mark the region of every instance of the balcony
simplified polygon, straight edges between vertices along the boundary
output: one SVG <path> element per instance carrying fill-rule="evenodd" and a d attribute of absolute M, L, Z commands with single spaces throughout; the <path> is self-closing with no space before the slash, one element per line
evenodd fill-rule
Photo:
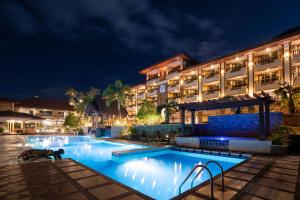
<path fill-rule="evenodd" d="M 153 90 L 149 90 L 147 94 L 148 97 L 152 97 L 157 95 L 157 89 L 151 89 Z"/>
<path fill-rule="evenodd" d="M 126 108 L 127 112 L 135 112 L 136 108 L 136 106 L 134 105 L 128 105 Z"/>
<path fill-rule="evenodd" d="M 153 77 L 147 79 L 147 83 L 148 85 L 156 83 L 159 81 L 159 77 L 157 76 Z"/>
<path fill-rule="evenodd" d="M 183 86 L 185 88 L 199 87 L 198 86 L 198 80 L 196 79 L 188 79 L 184 81 Z"/>
<path fill-rule="evenodd" d="M 292 61 L 293 65 L 295 63 L 300 63 L 300 50 L 294 50 L 293 52 Z"/>
<path fill-rule="evenodd" d="M 173 68 L 169 70 L 167 75 L 166 78 L 169 79 L 175 78 L 176 76 L 180 77 L 179 76 L 180 67 L 175 67 L 177 68 Z"/>
<path fill-rule="evenodd" d="M 273 81 L 263 82 L 257 81 L 255 84 L 255 91 L 261 91 L 270 90 L 277 89 L 279 86 L 280 81 L 281 83 L 279 76 L 278 79 Z"/>
<path fill-rule="evenodd" d="M 198 94 L 192 94 L 184 96 L 184 102 L 194 102 L 198 101 Z"/>
<path fill-rule="evenodd" d="M 203 84 L 213 82 L 219 81 L 220 79 L 219 73 L 212 75 L 203 77 L 202 82 Z"/>
<path fill-rule="evenodd" d="M 226 95 L 238 95 L 247 93 L 247 86 L 243 85 L 245 86 L 240 85 L 242 86 L 230 86 L 230 87 L 226 89 L 225 94 Z"/>
<path fill-rule="evenodd" d="M 206 100 L 219 98 L 219 90 L 212 90 L 210 91 L 204 91 L 202 94 L 202 99 Z"/>
<path fill-rule="evenodd" d="M 296 73 L 298 72 L 294 72 L 292 75 L 293 84 L 299 86 L 300 84 L 300 72 Z"/>
<path fill-rule="evenodd" d="M 274 68 L 282 66 L 281 60 L 278 58 L 274 59 L 266 59 L 262 61 L 261 62 L 256 64 L 254 67 L 254 71 L 259 71 L 266 70 L 272 68 Z"/>
<path fill-rule="evenodd" d="M 175 99 L 173 96 L 172 98 L 168 98 L 168 103 L 173 102 L 177 103 L 178 105 L 180 102 L 180 98 L 179 97 L 175 97 Z"/>
<path fill-rule="evenodd" d="M 138 93 L 137 95 L 137 99 L 145 99 L 146 96 L 145 93 Z"/>
<path fill-rule="evenodd" d="M 177 84 L 170 84 L 168 87 L 168 92 L 174 92 L 178 91 L 178 93 L 180 88 L 179 83 L 175 83 Z"/>
<path fill-rule="evenodd" d="M 225 79 L 234 77 L 238 76 L 247 75 L 247 69 L 244 65 L 243 67 L 234 69 L 232 70 L 230 70 L 225 73 L 225 78 L 227 78 Z"/>

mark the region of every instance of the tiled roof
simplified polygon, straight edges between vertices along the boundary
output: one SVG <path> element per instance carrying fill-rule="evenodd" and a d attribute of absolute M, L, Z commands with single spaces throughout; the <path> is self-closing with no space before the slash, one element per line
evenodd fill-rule
<path fill-rule="evenodd" d="M 32 97 L 34 98 L 20 100 L 16 107 L 36 108 L 50 109 L 57 110 L 65 110 L 72 111 L 75 109 L 70 105 L 68 100 L 52 99 L 45 99 L 37 97 Z"/>
<path fill-rule="evenodd" d="M 0 111 L 0 117 L 6 117 L 10 118 L 8 117 L 15 118 L 27 118 L 34 119 L 43 120 L 44 118 L 36 116 L 30 114 L 17 112 L 11 111 Z"/>
<path fill-rule="evenodd" d="M 0 102 L 13 102 L 15 101 L 6 97 L 0 97 Z"/>

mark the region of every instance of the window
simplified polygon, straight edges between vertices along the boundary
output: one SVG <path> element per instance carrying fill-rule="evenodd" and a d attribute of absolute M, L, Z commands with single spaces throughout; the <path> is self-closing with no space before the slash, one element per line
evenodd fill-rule
<path fill-rule="evenodd" d="M 64 112 L 58 112 L 58 116 L 60 117 L 64 117 Z"/>
<path fill-rule="evenodd" d="M 29 114 L 33 115 L 33 113 L 34 115 L 33 110 L 29 110 Z"/>
<path fill-rule="evenodd" d="M 52 111 L 42 111 L 41 109 L 40 114 L 42 116 L 52 116 Z"/>

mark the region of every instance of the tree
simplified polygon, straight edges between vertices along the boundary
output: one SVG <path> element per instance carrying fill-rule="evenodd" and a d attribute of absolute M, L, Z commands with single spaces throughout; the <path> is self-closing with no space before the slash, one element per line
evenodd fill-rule
<path fill-rule="evenodd" d="M 173 102 L 169 102 L 169 103 L 162 105 L 157 108 L 157 112 L 159 113 L 163 113 L 164 115 L 166 125 L 167 124 L 169 124 L 169 120 L 170 116 L 172 113 L 177 111 L 178 110 L 177 105 L 177 103 Z"/>
<path fill-rule="evenodd" d="M 123 84 L 123 82 L 119 80 L 118 80 L 114 82 L 116 83 L 111 84 L 103 91 L 103 95 L 106 100 L 106 105 L 109 106 L 114 102 L 117 102 L 118 108 L 118 112 L 120 120 L 122 116 L 121 110 L 121 107 L 124 107 L 126 98 L 126 93 L 129 92 L 130 89 L 128 85 Z"/>
<path fill-rule="evenodd" d="M 73 113 L 69 113 L 69 115 L 65 118 L 64 125 L 66 127 L 77 128 L 79 124 L 79 120 L 77 116 L 76 117 Z"/>
<path fill-rule="evenodd" d="M 138 123 L 138 124 L 149 125 L 157 124 L 161 123 L 162 120 L 160 115 L 157 112 L 157 110 L 155 106 L 152 102 L 146 101 L 145 101 L 141 107 L 137 114 L 136 119 Z"/>
<path fill-rule="evenodd" d="M 292 85 L 286 82 L 282 82 L 284 83 L 280 83 L 280 87 L 273 92 L 279 97 L 279 98 L 281 105 L 281 107 L 287 107 L 288 111 L 289 115 L 290 114 L 296 113 L 296 106 L 299 102 L 300 94 L 300 87 L 295 87 Z"/>
<path fill-rule="evenodd" d="M 90 90 L 86 92 L 78 91 L 73 88 L 71 88 L 66 91 L 66 95 L 70 96 L 69 97 L 69 101 L 70 105 L 74 106 L 75 111 L 78 113 L 78 118 L 79 124 L 78 124 L 80 127 L 82 120 L 82 118 L 84 115 L 87 107 L 95 98 L 100 93 L 98 89 L 91 87 L 91 89 Z"/>

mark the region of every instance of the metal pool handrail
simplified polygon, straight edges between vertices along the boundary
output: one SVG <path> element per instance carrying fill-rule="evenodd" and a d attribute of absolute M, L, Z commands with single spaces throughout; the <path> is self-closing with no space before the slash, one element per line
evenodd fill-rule
<path fill-rule="evenodd" d="M 221 190 L 224 191 L 224 172 L 223 168 L 220 163 L 219 163 L 216 161 L 211 160 L 209 161 L 205 164 L 206 168 L 208 164 L 213 163 L 219 166 L 221 170 L 221 174 L 222 188 Z M 203 170 L 203 167 L 196 175 L 193 179 L 191 183 L 191 189 L 193 186 L 193 184 L 195 180 L 200 174 Z"/>
<path fill-rule="evenodd" d="M 202 165 L 198 164 L 200 165 L 195 165 L 194 167 L 188 175 L 181 184 L 179 188 L 179 194 L 181 194 L 181 189 L 184 184 L 192 174 L 197 168 L 202 167 L 202 169 L 200 170 L 206 169 L 208 171 L 210 178 L 210 183 L 211 195 L 211 199 L 214 199 L 213 190 L 213 177 L 211 172 L 207 166 L 203 165 Z"/>

